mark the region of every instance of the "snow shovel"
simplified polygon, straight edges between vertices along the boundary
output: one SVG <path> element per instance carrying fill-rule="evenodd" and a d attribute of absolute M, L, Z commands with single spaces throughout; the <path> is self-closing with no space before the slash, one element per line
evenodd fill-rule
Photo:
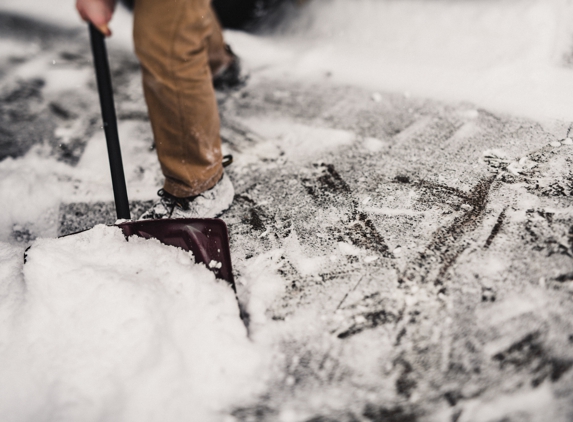
<path fill-rule="evenodd" d="M 236 292 L 232 269 L 227 227 L 223 220 L 214 218 L 190 218 L 188 219 L 174 219 L 127 221 L 116 223 L 122 230 L 126 237 L 134 235 L 146 238 L 154 238 L 165 244 L 182 248 L 193 253 L 196 262 L 203 263 L 219 278 L 226 280 Z M 131 220 L 120 147 L 110 73 L 104 38 L 103 34 L 90 23 L 89 29 L 104 128 L 106 139 L 111 172 L 117 218 L 121 220 Z"/>

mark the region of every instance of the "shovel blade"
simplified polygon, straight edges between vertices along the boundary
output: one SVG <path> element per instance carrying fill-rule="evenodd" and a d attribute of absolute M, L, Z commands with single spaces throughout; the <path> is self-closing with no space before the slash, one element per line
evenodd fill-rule
<path fill-rule="evenodd" d="M 196 262 L 205 264 L 207 268 L 213 272 L 216 277 L 227 281 L 235 291 L 235 285 L 233 276 L 227 227 L 222 219 L 169 219 L 132 221 L 124 222 L 117 225 L 127 237 L 134 235 L 148 239 L 154 238 L 167 245 L 176 246 L 193 253 Z"/>

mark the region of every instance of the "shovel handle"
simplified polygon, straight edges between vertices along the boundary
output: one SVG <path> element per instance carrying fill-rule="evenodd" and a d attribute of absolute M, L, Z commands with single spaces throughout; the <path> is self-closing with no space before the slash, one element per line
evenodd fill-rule
<path fill-rule="evenodd" d="M 105 43 L 103 34 L 90 23 L 89 26 L 90 37 L 95 69 L 103 122 L 103 126 L 106 138 L 112 181 L 117 218 L 120 219 L 130 219 L 130 212 L 120 146 L 110 73 Z"/>

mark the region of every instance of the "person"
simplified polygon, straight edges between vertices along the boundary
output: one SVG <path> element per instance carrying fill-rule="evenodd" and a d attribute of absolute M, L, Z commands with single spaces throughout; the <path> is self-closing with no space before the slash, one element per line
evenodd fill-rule
<path fill-rule="evenodd" d="M 234 195 L 232 183 L 223 170 L 223 159 L 219 132 L 220 122 L 214 89 L 214 85 L 231 86 L 239 83 L 239 60 L 225 43 L 220 25 L 209 0 L 135 0 L 133 7 L 134 26 L 133 31 L 134 48 L 141 65 L 144 95 L 147 105 L 158 157 L 165 179 L 163 188 L 158 191 L 159 200 L 139 218 L 201 218 L 218 216 L 231 205 Z M 85 21 L 90 22 L 106 36 L 110 36 L 111 32 L 108 25 L 116 8 L 116 0 L 76 0 L 77 11 Z"/>

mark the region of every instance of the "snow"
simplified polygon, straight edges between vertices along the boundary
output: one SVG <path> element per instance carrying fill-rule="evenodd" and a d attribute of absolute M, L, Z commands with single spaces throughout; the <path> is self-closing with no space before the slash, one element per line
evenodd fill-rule
<path fill-rule="evenodd" d="M 130 186 L 129 193 L 130 199 L 150 199 L 155 198 L 155 193 L 158 187 L 159 181 L 162 177 L 154 151 L 150 151 L 148 138 L 150 134 L 142 132 L 150 127 L 131 121 L 120 122 L 118 130 L 120 139 L 130 141 L 121 143 L 122 151 L 122 157 L 126 182 Z M 109 200 L 113 198 L 112 192 L 109 188 L 111 181 L 105 136 L 103 132 L 98 131 L 88 142 L 85 151 L 76 167 L 79 179 L 76 183 L 77 188 L 72 197 L 65 198 L 69 201 L 85 199 L 94 200 Z"/>
<path fill-rule="evenodd" d="M 316 0 L 311 2 L 297 18 L 286 24 L 279 33 L 264 37 L 249 36 L 238 32 L 229 32 L 227 36 L 233 47 L 259 73 L 280 73 L 296 78 L 324 80 L 326 74 L 329 81 L 361 86 L 374 90 L 382 90 L 453 101 L 470 101 L 493 110 L 510 112 L 543 119 L 570 119 L 573 101 L 569 94 L 573 89 L 572 69 L 564 63 L 565 56 L 570 54 L 572 31 L 568 24 L 573 16 L 573 6 L 566 0 L 510 0 L 499 2 L 466 1 L 462 2 L 410 0 L 400 2 L 369 0 Z M 274 43 L 281 52 L 266 53 Z"/>
<path fill-rule="evenodd" d="M 46 80 L 46 85 L 45 89 L 47 93 L 59 93 L 68 89 L 77 89 L 86 85 L 93 77 L 93 71 L 90 69 L 67 69 L 57 69 L 40 72 Z M 53 65 L 55 65 L 56 61 L 53 61 Z M 27 76 L 21 74 L 19 76 Z"/>
<path fill-rule="evenodd" d="M 92 201 L 104 201 L 113 199 L 105 139 L 104 134 L 98 131 L 88 142 L 85 152 L 76 167 L 71 167 L 48 156 L 46 150 L 41 146 L 34 148 L 24 156 L 16 159 L 8 158 L 0 162 L 0 203 L 13 204 L 0 215 L 0 241 L 8 241 L 12 227 L 16 224 L 35 224 L 34 231 L 42 236 L 55 236 L 57 212 L 61 203 L 85 200 Z M 122 144 L 126 180 L 129 186 L 130 199 L 153 199 L 160 177 L 159 165 L 145 138 L 139 136 L 140 126 L 130 121 L 119 124 L 119 132 L 122 139 L 133 139 Z M 22 193 L 26 195 L 26 202 L 21 200 Z"/>
<path fill-rule="evenodd" d="M 384 148 L 388 146 L 388 143 L 378 139 L 369 137 L 366 137 L 363 142 L 364 147 L 371 152 L 375 153 L 380 151 L 384 149 Z"/>
<path fill-rule="evenodd" d="M 87 33 L 86 25 L 80 18 L 75 8 L 75 2 L 70 0 L 53 0 L 45 2 L 39 2 L 32 0 L 3 0 L 0 3 L 0 9 L 7 12 L 24 15 L 38 20 L 72 29 L 84 28 Z M 110 26 L 113 36 L 107 41 L 113 46 L 131 47 L 132 20 L 131 13 L 121 6 L 118 6 L 113 16 Z"/>
<path fill-rule="evenodd" d="M 284 159 L 299 162 L 306 162 L 319 159 L 321 155 L 346 145 L 352 144 L 355 138 L 355 134 L 347 131 L 316 127 L 294 123 L 288 120 L 256 118 L 258 119 L 245 119 L 242 123 L 251 131 L 262 137 L 265 141 L 244 152 L 247 158 L 251 156 L 253 161 L 262 158 L 269 159 L 281 157 Z"/>
<path fill-rule="evenodd" d="M 17 57 L 15 58 L 26 56 L 26 55 L 36 53 L 40 47 L 37 45 L 32 43 L 28 43 L 20 42 L 15 40 L 7 39 L 1 39 L 0 42 L 1 49 L 0 50 L 0 60 L 5 60 L 11 57 Z"/>
<path fill-rule="evenodd" d="M 556 415 L 554 404 L 551 391 L 547 385 L 543 385 L 536 391 L 525 392 L 503 397 L 503 399 L 497 398 L 493 398 L 487 401 L 477 399 L 472 400 L 463 416 L 459 420 L 462 422 L 474 421 L 472 422 L 484 422 L 499 419 L 510 415 L 514 417 L 518 420 L 525 418 L 530 418 L 530 420 L 561 420 Z"/>
<path fill-rule="evenodd" d="M 266 312 L 275 299 L 285 292 L 284 280 L 276 273 L 281 268 L 282 264 L 280 258 L 283 251 L 279 249 L 275 249 L 258 255 L 250 261 L 235 260 L 234 265 L 240 271 L 242 275 L 238 282 L 242 285 L 238 289 L 239 299 L 241 303 L 246 305 L 249 316 L 249 325 L 252 337 L 256 337 L 259 333 L 260 328 L 264 327 L 267 321 Z"/>
<path fill-rule="evenodd" d="M 242 322 L 234 292 L 186 252 L 134 237 L 127 242 L 117 229 L 100 225 L 82 234 L 56 239 L 61 204 L 113 200 L 103 131 L 88 132 L 77 122 L 57 122 L 54 135 L 65 144 L 82 135 L 86 144 L 77 163 L 67 163 L 55 158 L 46 142 L 17 158 L 0 161 L 0 377 L 0 420 L 181 420 L 220 421 L 253 420 L 268 407 L 272 409 L 261 420 L 294 421 L 364 417 L 364 406 L 407 402 L 439 420 L 483 421 L 508 417 L 542 420 L 560 400 L 570 400 L 569 380 L 528 389 L 533 366 L 501 373 L 491 356 L 515 346 L 535 328 L 550 336 L 569 334 L 569 301 L 553 277 L 570 271 L 569 256 L 542 249 L 555 244 L 566 249 L 572 209 L 565 197 L 549 198 L 526 191 L 534 185 L 548 186 L 568 174 L 570 135 L 557 126 L 553 138 L 526 120 L 500 120 L 509 130 L 495 128 L 482 108 L 541 119 L 570 120 L 572 105 L 570 0 L 446 1 L 315 0 L 276 31 L 257 36 L 228 30 L 225 35 L 251 74 L 247 94 L 268 96 L 265 106 L 290 104 L 287 115 L 259 110 L 226 109 L 222 120 L 237 118 L 249 137 L 229 147 L 237 160 L 229 170 L 239 194 L 226 222 L 233 228 L 233 255 L 238 301 L 246 316 Z M 42 92 L 50 102 L 76 94 L 88 99 L 92 70 L 63 63 L 50 51 L 40 54 L 38 44 L 1 39 L 0 62 L 37 55 L 35 59 L 10 67 L 2 86 L 23 78 L 41 77 L 47 82 Z M 151 143 L 149 122 L 127 118 L 119 121 L 124 165 L 130 200 L 152 200 L 163 179 Z M 84 31 L 69 1 L 2 0 L 0 8 Z M 367 106 L 364 119 L 344 120 L 356 104 L 346 98 L 321 109 L 320 101 L 301 107 L 303 94 L 328 101 L 328 88 L 341 85 L 362 89 Z M 467 192 L 490 171 L 498 177 L 486 208 L 484 223 L 463 218 L 479 213 Z M 111 24 L 110 52 L 131 49 L 129 14 L 120 9 Z M 419 97 L 465 104 L 437 114 L 419 106 Z M 542 347 L 545 367 L 571 346 L 563 339 Z M 439 411 L 448 382 L 464 396 L 462 405 Z M 508 214 L 489 256 L 482 245 L 505 209 Z M 399 95 L 411 120 L 401 121 L 382 107 L 394 108 L 390 95 Z M 541 232 L 547 218 L 532 212 L 541 209 L 553 215 L 556 232 L 567 225 L 562 237 Z M 399 286 L 397 279 L 411 265 L 426 278 Z M 435 123 L 455 122 L 443 141 L 432 138 Z M 413 383 L 420 387 L 409 397 L 395 391 L 398 383 Z M 317 171 L 323 163 L 334 163 L 340 180 Z M 453 220 L 477 226 L 440 233 Z M 433 276 L 444 270 L 450 273 L 443 292 Z M 495 383 L 499 377 L 525 385 L 523 390 Z M 227 104 L 240 104 L 240 93 L 228 95 Z M 248 225 L 249 212 L 256 213 L 260 225 Z M 472 359 L 480 362 L 483 375 L 475 375 Z M 325 194 L 311 198 L 304 185 Z M 553 155 L 534 161 L 532 151 Z M 303 80 L 310 92 L 294 92 Z M 505 176 L 516 177 L 515 183 L 500 184 Z M 264 91 L 265 79 L 278 86 Z M 536 233 L 540 240 L 531 242 L 526 233 Z M 440 266 L 453 258 L 452 271 Z M 414 418 L 416 413 L 402 413 L 395 417 Z M 236 413 L 252 405 L 251 414 Z M 394 257 L 383 256 L 381 245 Z M 526 258 L 535 268 L 524 268 Z M 462 374 L 446 372 L 459 367 Z"/>
<path fill-rule="evenodd" d="M 240 318 L 236 299 L 230 285 L 218 280 L 202 265 L 194 264 L 190 254 L 178 249 L 161 245 L 158 241 L 133 238 L 126 241 L 119 228 L 98 226 L 86 232 L 58 239 L 39 239 L 31 245 L 24 267 L 20 250 L 1 244 L 2 298 L 0 305 L 0 359 L 3 363 L 0 369 L 0 420 L 31 420 L 43 415 L 49 419 L 63 421 L 132 420 L 220 420 L 220 411 L 233 404 L 245 403 L 259 393 L 264 381 L 264 349 L 252 343 Z"/>
<path fill-rule="evenodd" d="M 226 31 L 226 38 L 255 75 L 280 74 L 296 78 L 323 80 L 326 74 L 330 81 L 368 87 L 374 91 L 373 100 L 378 100 L 377 89 L 454 101 L 470 101 L 493 110 L 510 112 L 543 119 L 569 119 L 573 108 L 571 68 L 564 61 L 571 52 L 571 39 L 573 31 L 568 23 L 573 16 L 573 7 L 568 0 L 507 0 L 499 2 L 466 1 L 462 2 L 411 0 L 397 2 L 373 0 L 315 0 L 310 2 L 300 15 L 285 24 L 278 33 L 265 36 L 255 36 L 236 31 Z M 83 25 L 70 2 L 62 0 L 41 3 L 31 0 L 2 0 L 0 8 L 75 28 Z M 108 41 L 111 46 L 131 47 L 131 16 L 123 7 L 118 7 L 110 26 L 114 34 Z"/>
<path fill-rule="evenodd" d="M 52 158 L 43 157 L 39 149 L 34 149 L 24 158 L 13 159 L 8 158 L 0 162 L 0 204 L 11 204 L 0 215 L 0 241 L 8 241 L 13 225 L 31 223 L 36 226 L 35 230 L 40 236 L 52 237 L 56 235 L 57 208 L 68 187 L 64 180 L 72 178 L 73 170 L 62 163 L 58 163 Z M 24 194 L 28 200 L 21 200 Z"/>
<path fill-rule="evenodd" d="M 340 252 L 344 255 L 357 256 L 361 254 L 361 250 L 355 246 L 349 243 L 345 242 L 338 242 L 338 248 Z"/>
<path fill-rule="evenodd" d="M 306 276 L 313 274 L 320 268 L 324 266 L 325 257 L 321 256 L 312 256 L 311 251 L 306 251 L 302 248 L 297 234 L 293 231 L 285 241 L 285 253 L 293 265 L 301 275 Z"/>
<path fill-rule="evenodd" d="M 366 207 L 362 209 L 369 213 L 381 215 L 388 215 L 392 216 L 399 215 L 409 215 L 407 216 L 423 215 L 427 213 L 422 211 L 417 211 L 410 209 L 391 208 L 387 207 L 380 208 L 374 207 Z"/>

